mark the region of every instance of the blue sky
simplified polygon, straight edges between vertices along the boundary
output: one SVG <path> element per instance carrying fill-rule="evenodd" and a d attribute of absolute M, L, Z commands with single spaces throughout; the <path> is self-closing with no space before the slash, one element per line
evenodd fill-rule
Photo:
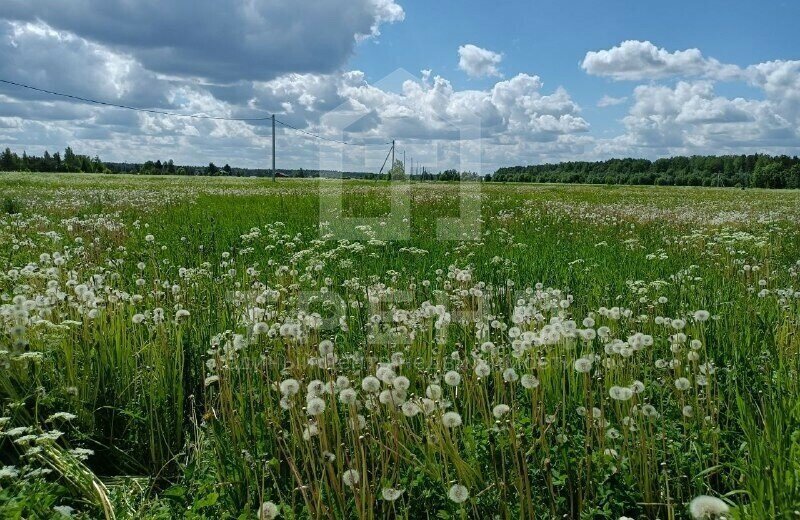
<path fill-rule="evenodd" d="M 228 117 L 248 117 L 274 113 L 281 120 L 306 131 L 370 146 L 342 150 L 281 127 L 281 163 L 286 167 L 342 167 L 348 169 L 376 169 L 385 155 L 383 142 L 393 138 L 433 170 L 468 164 L 486 172 L 503 165 L 628 156 L 652 158 L 691 153 L 800 153 L 800 38 L 797 33 L 800 3 L 785 1 L 561 1 L 507 2 L 388 0 L 178 0 L 166 3 L 155 0 L 76 0 L 65 13 L 57 0 L 6 0 L 0 18 L 0 78 L 40 87 L 145 108 Z M 66 146 L 110 160 L 174 159 L 183 163 L 217 162 L 260 167 L 270 140 L 268 125 L 223 121 L 201 121 L 127 112 L 52 97 L 7 86 L 0 88 L 0 145 L 34 153 Z"/>
<path fill-rule="evenodd" d="M 406 15 L 403 23 L 386 26 L 379 41 L 358 47 L 351 61 L 354 68 L 366 71 L 369 79 L 377 80 L 399 67 L 412 71 L 431 69 L 445 76 L 458 88 L 487 88 L 494 82 L 488 78 L 472 79 L 458 69 L 454 54 L 459 45 L 468 42 L 503 54 L 502 69 L 506 77 L 520 72 L 540 75 L 547 86 L 563 85 L 587 113 L 596 114 L 593 126 L 603 129 L 617 126 L 614 119 L 625 114 L 624 106 L 598 111 L 594 105 L 604 95 L 623 97 L 630 94 L 632 84 L 589 76 L 581 69 L 580 63 L 587 51 L 610 48 L 626 40 L 648 40 L 660 47 L 671 49 L 697 48 L 721 61 L 742 66 L 773 60 L 800 59 L 800 2 L 739 0 L 735 1 L 706 0 L 698 1 L 677 0 L 669 2 L 618 0 L 607 2 L 588 0 L 503 1 L 492 7 L 479 0 L 411 0 L 402 3 Z M 741 83 L 722 83 L 717 89 L 726 95 L 760 97 L 758 90 Z"/>

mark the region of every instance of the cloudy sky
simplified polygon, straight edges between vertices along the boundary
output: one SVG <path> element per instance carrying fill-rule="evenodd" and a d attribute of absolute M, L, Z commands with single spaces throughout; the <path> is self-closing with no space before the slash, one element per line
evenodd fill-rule
<path fill-rule="evenodd" d="M 0 78 L 107 102 L 171 112 L 238 118 L 259 118 L 275 113 L 279 120 L 310 133 L 358 144 L 347 148 L 278 126 L 278 166 L 378 170 L 388 149 L 385 143 L 396 138 L 398 152 L 433 170 L 460 166 L 488 173 L 498 166 L 628 156 L 653 158 L 679 154 L 800 153 L 800 3 L 793 0 L 677 1 L 513 0 L 492 4 L 470 0 L 275 0 L 70 0 L 68 10 L 62 0 L 3 0 L 0 15 Z M 78 152 L 121 162 L 171 158 L 182 164 L 229 163 L 234 166 L 267 167 L 270 148 L 269 123 L 180 118 L 98 106 L 0 84 L 0 146 L 35 154 L 71 146 Z"/>

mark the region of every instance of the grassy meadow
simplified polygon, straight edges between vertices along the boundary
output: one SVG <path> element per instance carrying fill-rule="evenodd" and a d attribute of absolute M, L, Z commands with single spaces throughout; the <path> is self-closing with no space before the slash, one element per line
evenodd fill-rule
<path fill-rule="evenodd" d="M 476 183 L 462 193 L 457 183 L 413 183 L 400 189 L 410 213 L 397 219 L 388 216 L 392 189 L 386 182 L 110 176 L 0 173 L 0 518 L 270 519 L 275 518 L 566 519 L 797 518 L 800 511 L 800 191 Z M 437 220 L 457 216 L 463 201 L 481 210 L 458 241 L 437 238 Z M 341 237 L 335 220 L 320 212 L 320 197 L 335 197 L 340 186 L 345 215 L 365 218 Z M 386 238 L 386 230 L 409 225 L 405 240 Z"/>

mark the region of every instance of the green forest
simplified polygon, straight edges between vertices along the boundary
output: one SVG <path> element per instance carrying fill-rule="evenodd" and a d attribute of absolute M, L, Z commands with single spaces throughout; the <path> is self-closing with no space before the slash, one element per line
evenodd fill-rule
<path fill-rule="evenodd" d="M 704 156 L 680 156 L 654 160 L 629 158 L 592 162 L 578 161 L 499 168 L 496 172 L 479 177 L 476 173 L 447 170 L 434 174 L 423 170 L 422 174 L 408 176 L 416 180 L 455 181 L 461 179 L 482 179 L 487 182 L 573 183 L 594 184 L 657 185 L 777 188 L 800 188 L 800 158 L 783 155 L 752 154 L 748 155 Z M 104 162 L 98 157 L 76 154 L 68 146 L 63 154 L 44 152 L 43 156 L 19 155 L 6 148 L 0 155 L 0 171 L 43 172 L 75 172 L 111 174 L 120 173 L 148 175 L 236 176 L 271 176 L 271 169 L 234 168 L 226 164 L 220 168 L 212 162 L 207 166 L 180 166 L 171 161 L 152 160 L 142 163 L 126 163 Z M 338 176 L 373 179 L 377 175 L 366 172 L 334 172 L 299 168 L 295 169 L 280 169 L 280 177 L 325 177 Z"/>
<path fill-rule="evenodd" d="M 492 177 L 492 181 L 507 182 L 570 183 L 646 185 L 707 186 L 734 187 L 785 188 L 800 188 L 800 158 L 796 157 L 755 154 L 750 155 L 700 156 L 680 156 L 655 160 L 625 158 L 594 162 L 568 162 L 499 168 Z"/>

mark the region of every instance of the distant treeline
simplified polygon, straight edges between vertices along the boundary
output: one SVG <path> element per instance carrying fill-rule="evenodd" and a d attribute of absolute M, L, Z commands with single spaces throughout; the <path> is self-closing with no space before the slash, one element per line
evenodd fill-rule
<path fill-rule="evenodd" d="M 628 158 L 594 162 L 568 162 L 499 168 L 492 177 L 492 181 L 518 182 L 652 185 L 715 186 L 774 188 L 800 188 L 800 160 L 797 156 L 744 155 L 676 157 L 654 160 Z"/>
<path fill-rule="evenodd" d="M 706 186 L 777 188 L 800 188 L 800 160 L 797 156 L 743 155 L 674 157 L 654 160 L 626 158 L 594 162 L 569 162 L 500 168 L 492 175 L 481 176 L 472 172 L 460 172 L 451 169 L 436 173 L 425 171 L 410 175 L 411 179 L 448 181 L 481 179 L 488 182 L 580 183 L 603 184 Z M 208 166 L 177 165 L 172 161 L 148 161 L 144 163 L 126 163 L 104 162 L 98 157 L 76 154 L 68 146 L 63 154 L 46 152 L 40 157 L 23 153 L 21 157 L 7 148 L 0 155 L 0 171 L 115 173 L 155 175 L 271 177 L 272 169 L 235 168 L 226 164 L 220 167 L 211 162 Z M 278 176 L 299 178 L 336 177 L 367 179 L 388 179 L 388 172 L 378 175 L 368 172 L 343 172 L 299 168 L 278 170 Z M 392 178 L 406 178 L 401 161 L 397 161 Z"/>
<path fill-rule="evenodd" d="M 96 156 L 92 158 L 88 156 L 75 154 L 70 147 L 66 147 L 63 157 L 58 151 L 51 155 L 47 150 L 41 157 L 27 155 L 24 151 L 21 157 L 7 148 L 0 155 L 0 171 L 65 172 L 108 173 L 114 173 Z"/>
<path fill-rule="evenodd" d="M 267 168 L 246 168 L 232 167 L 227 164 L 221 167 L 212 162 L 207 166 L 176 165 L 172 160 L 164 161 L 159 160 L 142 163 L 123 163 L 105 162 L 106 166 L 114 173 L 138 174 L 143 175 L 173 175 L 206 176 L 251 177 L 272 177 L 272 170 Z M 276 171 L 276 175 L 282 177 L 308 178 L 341 176 L 355 178 L 362 178 L 369 173 L 361 172 L 345 172 L 341 173 L 328 170 L 313 170 L 300 168 L 298 169 L 280 169 Z"/>
<path fill-rule="evenodd" d="M 28 155 L 25 151 L 21 156 L 6 148 L 0 155 L 0 171 L 87 173 L 157 175 L 222 176 L 268 177 L 272 175 L 272 169 L 233 168 L 227 164 L 221 167 L 216 166 L 213 162 L 206 166 L 198 166 L 176 165 L 172 160 L 164 161 L 159 160 L 142 163 L 126 163 L 104 162 L 98 157 L 75 154 L 68 146 L 63 153 L 45 151 L 42 156 Z M 339 177 L 364 178 L 374 174 L 362 172 L 338 172 L 326 170 L 309 170 L 308 169 L 279 170 L 277 174 L 282 177 Z"/>
<path fill-rule="evenodd" d="M 237 168 L 226 164 L 220 167 L 212 162 L 207 166 L 176 165 L 173 160 L 163 161 L 159 160 L 140 163 L 102 162 L 98 156 L 92 157 L 76 154 L 68 146 L 63 156 L 58 152 L 51 154 L 46 150 L 42 157 L 31 156 L 24 153 L 20 156 L 6 148 L 0 156 L 0 171 L 43 172 L 71 172 L 146 175 L 228 176 L 233 177 L 272 177 L 272 170 L 267 168 Z M 305 178 L 326 178 L 389 179 L 389 172 L 385 171 L 379 175 L 371 172 L 320 170 L 299 168 L 277 170 L 276 175 L 280 177 Z M 424 169 L 419 173 L 409 177 L 416 180 L 439 180 L 446 181 L 479 179 L 478 174 L 471 172 L 459 172 L 452 169 L 433 174 Z M 393 171 L 395 179 L 406 178 L 401 162 L 397 160 L 398 164 Z"/>

